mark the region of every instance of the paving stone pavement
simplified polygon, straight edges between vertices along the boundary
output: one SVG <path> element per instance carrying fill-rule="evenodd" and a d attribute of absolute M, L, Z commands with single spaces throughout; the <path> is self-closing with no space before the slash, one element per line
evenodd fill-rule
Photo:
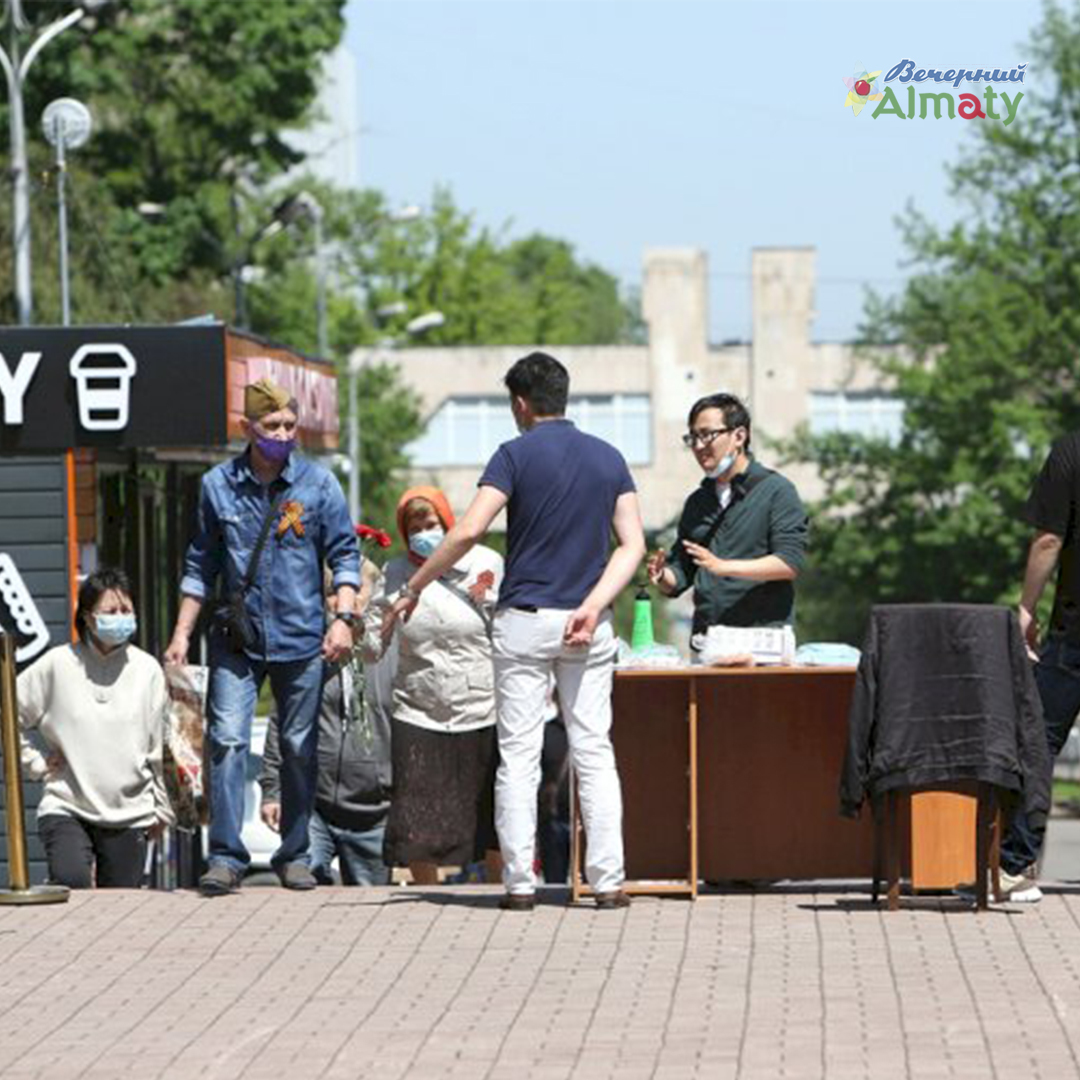
<path fill-rule="evenodd" d="M 1080 1076 L 1080 885 L 1051 886 L 1042 905 L 1005 905 L 979 915 L 949 899 L 917 899 L 897 914 L 878 911 L 863 891 L 809 886 L 705 895 L 697 901 L 640 898 L 625 912 L 566 906 L 564 893 L 554 893 L 531 914 L 499 912 L 493 889 L 322 889 L 306 894 L 251 887 L 235 897 L 205 900 L 190 892 L 86 892 L 52 908 L 0 908 L 0 1076 L 6 1080 L 104 1078 L 332 1080 L 467 1077 L 482 1080 L 632 1080 L 834 1078 L 1024 1077 L 1051 1080 Z"/>

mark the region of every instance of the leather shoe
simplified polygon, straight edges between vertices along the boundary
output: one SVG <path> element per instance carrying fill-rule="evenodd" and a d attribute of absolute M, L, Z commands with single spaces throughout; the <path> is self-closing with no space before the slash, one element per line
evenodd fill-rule
<path fill-rule="evenodd" d="M 276 871 L 283 887 L 293 890 L 304 891 L 316 888 L 317 881 L 310 867 L 305 863 L 298 861 L 293 861 L 278 867 Z"/>
<path fill-rule="evenodd" d="M 199 889 L 203 896 L 212 897 L 227 895 L 236 892 L 240 886 L 240 876 L 227 865 L 223 863 L 216 863 L 211 865 L 205 873 L 199 878 Z"/>
<path fill-rule="evenodd" d="M 507 893 L 500 898 L 499 905 L 500 909 L 506 911 L 515 911 L 526 912 L 533 911 L 535 906 L 535 898 L 534 894 L 515 894 Z"/>
<path fill-rule="evenodd" d="M 621 889 L 615 891 L 607 892 L 603 892 L 595 894 L 595 902 L 597 910 L 611 910 L 625 908 L 629 907 L 631 903 L 631 897 Z"/>

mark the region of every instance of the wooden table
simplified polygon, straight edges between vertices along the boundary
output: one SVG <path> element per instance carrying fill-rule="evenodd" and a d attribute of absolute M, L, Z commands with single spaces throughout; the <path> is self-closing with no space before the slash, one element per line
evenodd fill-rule
<path fill-rule="evenodd" d="M 728 668 L 689 667 L 675 670 L 618 671 L 614 679 L 612 736 L 623 790 L 627 891 L 697 895 L 699 881 L 871 878 L 873 870 L 873 830 L 869 805 L 855 821 L 839 816 L 839 779 L 846 745 L 848 709 L 855 679 L 855 668 L 792 667 Z M 914 887 L 946 887 L 974 877 L 973 803 L 962 796 L 929 794 L 913 797 L 912 830 L 924 818 L 937 831 L 932 842 L 911 847 L 934 853 L 919 879 L 917 859 L 905 857 L 904 864 Z M 575 805 L 572 887 L 575 900 L 589 891 L 580 878 L 581 836 Z M 962 838 L 949 846 L 948 837 Z"/>

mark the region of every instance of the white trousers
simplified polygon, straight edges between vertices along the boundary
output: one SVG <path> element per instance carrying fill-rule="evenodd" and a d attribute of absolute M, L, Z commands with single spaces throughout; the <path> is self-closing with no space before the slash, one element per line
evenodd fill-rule
<path fill-rule="evenodd" d="M 572 764 L 578 776 L 581 809 L 587 836 L 586 878 L 594 890 L 605 893 L 621 888 L 624 878 L 621 791 L 610 737 L 612 677 L 616 647 L 610 612 L 603 615 L 589 648 L 563 646 L 562 638 L 569 611 L 545 608 L 533 613 L 509 608 L 498 613 L 494 621 L 493 644 L 500 762 L 496 782 L 496 823 L 504 865 L 504 885 L 509 893 L 530 894 L 536 887 L 534 864 L 537 822 L 537 799 L 547 698 L 554 677 L 560 708 L 567 730 Z"/>

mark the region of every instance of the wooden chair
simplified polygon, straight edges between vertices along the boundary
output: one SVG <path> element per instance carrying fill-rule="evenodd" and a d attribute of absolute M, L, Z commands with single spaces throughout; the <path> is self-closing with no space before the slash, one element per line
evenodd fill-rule
<path fill-rule="evenodd" d="M 872 803 L 875 826 L 875 837 L 872 900 L 877 903 L 880 893 L 880 884 L 883 876 L 887 884 L 887 909 L 893 912 L 899 908 L 903 840 L 905 832 L 902 828 L 904 816 L 910 821 L 911 796 L 920 792 L 946 791 L 973 796 L 977 801 L 974 842 L 975 846 L 975 894 L 977 910 L 987 910 L 991 886 L 996 903 L 1004 899 L 1000 884 L 1000 846 L 1002 834 L 1002 819 L 998 789 L 991 783 L 971 781 L 922 787 L 894 789 L 874 796 Z"/>

